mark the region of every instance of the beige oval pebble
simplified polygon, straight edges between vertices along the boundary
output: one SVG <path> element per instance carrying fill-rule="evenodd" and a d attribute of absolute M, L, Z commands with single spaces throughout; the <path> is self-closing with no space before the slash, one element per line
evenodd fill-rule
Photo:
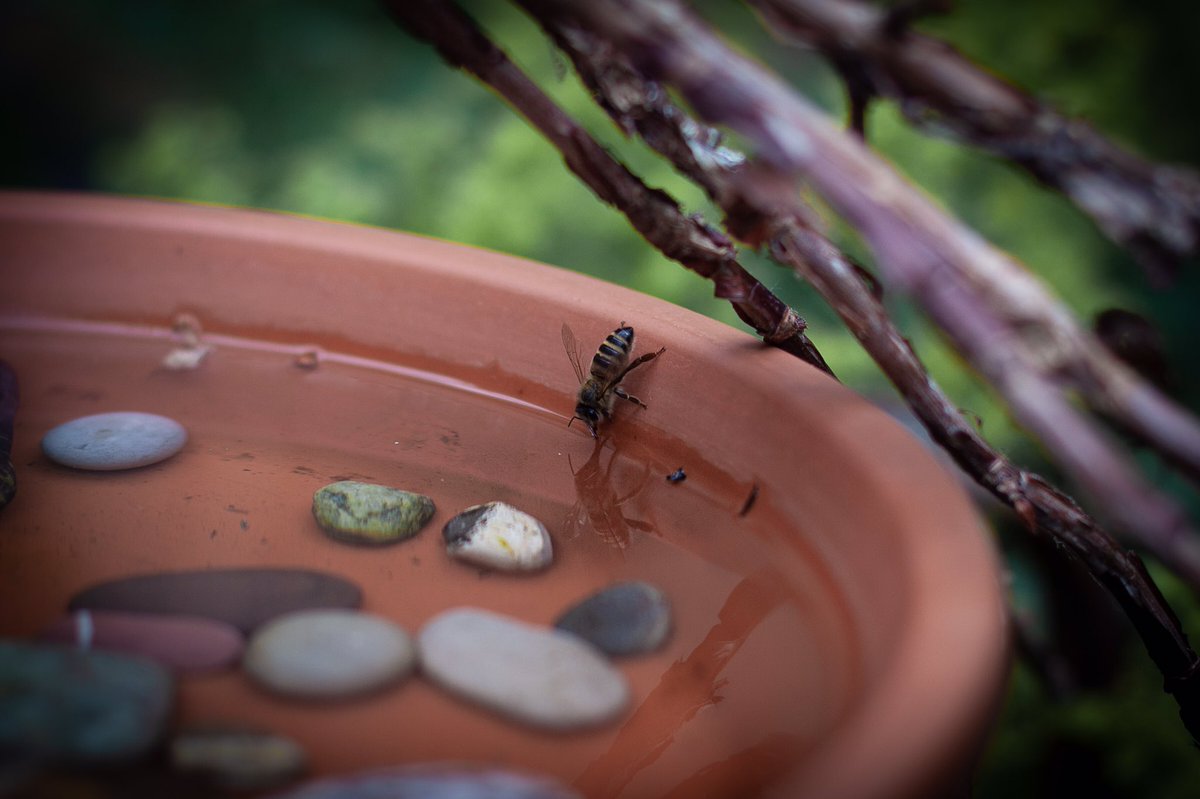
<path fill-rule="evenodd" d="M 589 645 L 569 633 L 534 625 L 479 609 L 461 608 L 442 613 L 427 623 L 417 637 L 421 667 L 429 678 L 451 692 L 515 719 L 541 728 L 567 730 L 594 726 L 615 719 L 629 704 L 630 692 L 625 676 Z"/>
<path fill-rule="evenodd" d="M 273 692 L 301 698 L 330 699 L 351 697 L 375 691 L 402 679 L 410 673 L 415 663 L 415 650 L 410 636 L 399 626 L 381 617 L 355 611 L 333 610 L 314 610 L 294 613 L 278 618 L 259 629 L 250 640 L 242 665 L 256 682 Z"/>

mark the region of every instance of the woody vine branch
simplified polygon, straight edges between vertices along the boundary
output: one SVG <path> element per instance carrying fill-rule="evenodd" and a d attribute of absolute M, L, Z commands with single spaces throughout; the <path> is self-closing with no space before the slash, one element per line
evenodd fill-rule
<path fill-rule="evenodd" d="M 988 445 L 934 384 L 861 276 L 861 269 L 816 231 L 813 213 L 790 197 L 790 179 L 800 166 L 786 141 L 758 140 L 773 157 L 750 165 L 719 146 L 712 132 L 666 101 L 666 93 L 632 66 L 636 59 L 649 61 L 652 69 L 676 79 L 697 106 L 721 117 L 721 88 L 701 55 L 731 58 L 695 29 L 680 35 L 702 40 L 701 53 L 657 30 L 684 66 L 671 68 L 672 53 L 660 53 L 630 28 L 610 30 L 594 17 L 582 24 L 570 4 L 527 1 L 526 5 L 569 53 L 590 87 L 624 130 L 638 133 L 707 191 L 725 211 L 728 229 L 750 244 L 767 244 L 771 254 L 813 283 L 887 373 L 934 436 L 969 474 L 1016 511 L 1032 530 L 1051 536 L 1084 562 L 1125 608 L 1179 704 L 1185 725 L 1200 738 L 1200 705 L 1196 683 L 1197 659 L 1171 611 L 1135 554 L 1123 550 L 1074 501 L 1035 475 L 1020 470 Z M 789 351 L 814 362 L 802 330 L 787 330 L 792 312 L 737 265 L 727 238 L 694 217 L 686 217 L 671 198 L 642 184 L 538 90 L 462 13 L 441 3 L 397 3 L 388 3 L 394 15 L 413 32 L 433 43 L 451 64 L 465 68 L 498 91 L 563 153 L 568 166 L 603 199 L 620 209 L 651 243 L 690 268 L 714 280 L 718 295 L 731 299 L 741 315 L 772 343 L 791 342 Z M 985 278 L 1021 274 L 960 228 L 935 226 L 925 241 L 909 242 L 888 215 L 898 209 L 886 206 L 877 220 L 868 195 L 865 210 L 842 197 L 877 245 L 897 239 L 911 250 L 946 248 L 952 253 L 943 260 L 971 275 L 972 256 L 993 258 L 981 266 Z M 1063 402 L 1053 382 L 1033 365 L 1019 359 L 1003 363 L 999 373 L 1038 390 L 1017 409 L 1036 419 L 1047 407 L 1054 424 L 1062 424 Z M 1043 319 L 1035 319 L 1076 346 L 1071 354 L 1093 369 L 1112 369 L 1112 363 L 1083 359 L 1078 332 L 1061 309 L 1040 303 L 1039 287 L 1026 280 L 1015 295 L 999 293 L 1001 310 L 1031 302 Z M 936 296 L 922 296 L 940 322 L 950 313 L 944 304 L 965 301 L 964 312 L 997 297 L 963 294 L 975 284 L 951 272 L 947 281 L 952 290 L 939 305 L 930 275 L 909 284 Z M 1180 571 L 1200 584 L 1193 554 L 1175 538 L 1180 518 L 1167 506 L 1156 521 L 1168 520 L 1168 535 L 1148 536 Z M 1153 507 L 1163 501 L 1119 468 L 1105 476 L 1123 489 L 1122 497 Z M 633 26 L 653 26 L 662 7 L 616 4 L 622 14 L 633 8 Z M 822 139 L 851 171 L 864 167 L 827 139 Z M 758 77 L 752 71 L 734 76 L 739 92 Z M 991 336 L 1012 318 L 992 312 Z M 902 194 L 906 186 L 875 176 L 885 187 Z M 922 264 L 900 262 L 900 277 L 916 269 Z M 979 344 L 979 340 L 959 332 L 960 343 Z M 1095 446 L 1096 436 L 1085 425 L 1084 439 Z M 988 351 L 966 348 L 970 355 L 989 357 Z M 1080 435 L 1078 421 L 1066 425 Z"/>

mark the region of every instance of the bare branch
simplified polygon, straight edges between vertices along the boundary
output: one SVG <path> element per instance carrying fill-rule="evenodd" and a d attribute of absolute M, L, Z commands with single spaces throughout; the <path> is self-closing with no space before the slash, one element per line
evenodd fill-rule
<path fill-rule="evenodd" d="M 970 230 L 945 214 L 857 140 L 840 132 L 820 112 L 761 67 L 734 53 L 706 27 L 672 1 L 610 0 L 586 3 L 531 0 L 527 5 L 548 16 L 568 10 L 630 57 L 635 66 L 670 80 L 708 122 L 729 124 L 757 143 L 762 160 L 755 169 L 741 169 L 735 192 L 751 208 L 765 213 L 790 203 L 794 178 L 800 174 L 867 238 L 889 283 L 913 296 L 952 341 L 1004 396 L 1020 422 L 1052 446 L 1065 468 L 1121 527 L 1133 534 L 1200 591 L 1200 543 L 1176 504 L 1149 485 L 1123 456 L 1118 454 L 1097 426 L 1078 414 L 1062 393 L 1062 383 L 1090 393 L 1092 401 L 1119 414 L 1133 409 L 1143 415 L 1118 418 L 1174 457 L 1195 467 L 1200 463 L 1200 427 L 1108 353 L 1091 334 L 1079 329 L 1067 309 L 1050 298 L 1033 276 Z M 1173 424 L 1186 440 L 1163 440 L 1160 433 Z M 1146 420 L 1146 413 L 1161 413 L 1164 419 Z"/>
<path fill-rule="evenodd" d="M 1125 610 L 1180 705 L 1182 718 L 1194 737 L 1200 738 L 1200 702 L 1194 696 L 1198 661 L 1175 616 L 1135 554 L 1124 550 L 1070 499 L 1036 475 L 1021 470 L 988 445 L 928 375 L 899 330 L 895 328 L 877 296 L 859 279 L 857 266 L 809 224 L 810 213 L 796 201 L 775 210 L 775 218 L 747 204 L 739 192 L 743 157 L 720 144 L 718 133 L 697 123 L 670 101 L 666 91 L 637 72 L 609 42 L 578 26 L 570 19 L 536 7 L 534 14 L 572 59 L 581 77 L 622 130 L 636 133 L 706 191 L 725 210 L 731 231 L 755 244 L 765 240 L 773 258 L 792 267 L 817 288 L 900 391 L 938 443 L 950 453 L 963 470 L 1013 510 L 1033 532 L 1045 535 L 1079 559 Z"/>
<path fill-rule="evenodd" d="M 673 107 L 655 85 L 644 82 L 635 90 L 657 95 L 660 104 L 649 104 L 635 96 L 616 101 L 614 92 L 600 94 L 612 111 L 620 104 L 628 113 L 613 113 L 627 131 L 635 129 L 660 142 L 655 147 L 672 152 L 671 159 L 709 191 L 731 203 L 745 235 L 747 222 L 757 220 L 751 239 L 768 240 L 775 257 L 803 268 L 883 364 L 937 437 L 972 474 L 1017 511 L 1032 529 L 1047 533 L 1081 559 L 1125 608 L 1181 705 L 1181 712 L 1193 733 L 1200 731 L 1200 717 L 1193 679 L 1197 660 L 1171 611 L 1133 553 L 1124 552 L 1071 501 L 1035 476 L 1021 471 L 993 452 L 930 380 L 902 337 L 892 326 L 878 299 L 860 279 L 859 269 L 814 231 L 801 210 L 779 221 L 747 207 L 737 207 L 742 200 L 738 191 L 727 190 L 742 158 L 721 145 L 717 136 Z M 392 12 L 437 46 L 452 64 L 465 66 L 492 85 L 541 128 L 561 151 L 574 172 L 609 174 L 614 162 L 599 161 L 578 167 L 572 164 L 581 131 L 525 79 L 457 10 L 437 4 L 418 9 L 396 0 Z M 643 214 L 642 225 L 648 229 L 672 228 L 679 208 L 669 203 L 649 203 L 641 211 L 621 206 L 632 218 Z M 652 190 L 627 186 L 618 192 L 601 181 L 597 193 L 610 202 L 622 202 L 624 189 L 635 199 Z M 672 237 L 649 237 L 658 246 L 671 245 Z M 832 287 L 821 287 L 822 275 Z M 622 166 L 616 174 L 628 175 Z"/>
<path fill-rule="evenodd" d="M 448 63 L 471 72 L 499 93 L 561 152 L 568 168 L 606 202 L 625 214 L 635 229 L 664 254 L 713 282 L 715 295 L 730 302 L 741 319 L 754 328 L 765 341 L 832 375 L 830 368 L 804 332 L 807 324 L 795 311 L 766 288 L 737 262 L 735 248 L 722 232 L 703 223 L 699 217 L 686 215 L 667 193 L 650 188 L 613 157 L 518 69 L 457 7 L 434 0 L 390 0 L 385 3 L 393 17 L 415 35 L 432 43 Z"/>
<path fill-rule="evenodd" d="M 1047 185 L 1063 192 L 1113 240 L 1133 251 L 1160 282 L 1173 272 L 1178 260 L 1200 250 L 1200 176 L 1189 170 L 1152 164 L 1115 145 L 1081 120 L 1071 119 L 970 62 L 948 44 L 895 24 L 895 15 L 861 0 L 750 0 L 777 30 L 820 50 L 836 65 L 856 64 L 856 74 L 868 76 L 871 94 L 894 99 L 908 118 L 919 127 L 936 129 L 1018 165 Z"/>

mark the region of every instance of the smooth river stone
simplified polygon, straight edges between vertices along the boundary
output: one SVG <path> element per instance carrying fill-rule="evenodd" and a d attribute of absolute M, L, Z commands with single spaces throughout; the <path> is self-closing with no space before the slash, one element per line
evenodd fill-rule
<path fill-rule="evenodd" d="M 553 560 L 552 543 L 545 526 L 534 517 L 510 505 L 500 502 L 491 502 L 468 508 L 449 521 L 442 529 L 448 555 L 481 566 L 508 571 L 535 571 L 547 567 Z"/>
<path fill-rule="evenodd" d="M 129 469 L 149 465 L 166 459 L 180 451 L 187 441 L 187 431 L 178 422 L 160 415 L 138 412 L 114 412 L 81 417 L 58 426 L 46 433 L 42 441 L 43 452 L 50 459 L 61 465 L 87 470 L 107 471 Z"/>
<path fill-rule="evenodd" d="M 410 674 L 416 662 L 416 652 L 410 636 L 401 628 L 385 618 L 353 611 L 320 610 L 294 613 L 277 619 L 259 629 L 250 640 L 242 666 L 259 684 L 275 693 L 301 698 L 332 699 L 351 697 L 376 691 L 400 680 Z"/>
<path fill-rule="evenodd" d="M 249 730 L 210 728 L 180 730 L 169 742 L 170 767 L 179 772 L 200 777 L 217 787 L 238 790 L 259 790 L 280 786 L 298 778 L 306 768 L 307 758 L 303 749 L 293 740 L 276 734 Z"/>
<path fill-rule="evenodd" d="M 168 667 L 184 671 L 201 671 L 222 668 L 238 662 L 244 649 L 244 637 L 238 629 L 226 623 L 200 617 L 175 616 L 80 609 L 60 619 L 42 632 L 42 640 L 71 644 L 82 650 L 94 649 L 120 652 L 148 658 Z"/>
<path fill-rule="evenodd" d="M 426 624 L 418 636 L 419 659 L 425 674 L 448 691 L 519 721 L 542 728 L 564 730 L 596 726 L 617 717 L 629 704 L 630 691 L 625 677 L 596 650 L 573 635 L 477 609 L 463 608 L 444 612 Z"/>
<path fill-rule="evenodd" d="M 455 769 L 442 765 L 419 765 L 324 779 L 304 784 L 284 793 L 275 795 L 272 799 L 582 799 L 581 795 L 551 778 L 491 769 L 470 770 L 466 767 Z"/>
<path fill-rule="evenodd" d="M 133 759 L 148 752 L 162 734 L 174 701 L 174 684 L 169 671 L 151 661 L 105 652 L 84 652 L 64 646 L 27 644 L 0 640 L 0 752 L 33 762 L 52 761 L 85 764 L 115 763 Z"/>
<path fill-rule="evenodd" d="M 671 629 L 671 609 L 665 594 L 657 588 L 645 582 L 627 582 L 613 585 L 590 596 L 566 611 L 555 623 L 555 627 L 578 636 L 612 657 L 652 652 L 664 643 Z"/>
<path fill-rule="evenodd" d="M 347 543 L 371 545 L 385 545 L 402 541 L 415 535 L 435 513 L 435 505 L 429 497 L 391 487 L 354 481 L 343 481 L 328 485 L 316 491 L 313 497 L 312 512 L 317 522 L 330 537 Z"/>
<path fill-rule="evenodd" d="M 135 576 L 94 585 L 75 595 L 68 604 L 71 610 L 86 609 L 196 616 L 223 621 L 247 634 L 273 618 L 294 611 L 318 608 L 358 608 L 363 596 L 357 585 L 329 573 L 296 569 L 246 568 L 167 572 Z"/>

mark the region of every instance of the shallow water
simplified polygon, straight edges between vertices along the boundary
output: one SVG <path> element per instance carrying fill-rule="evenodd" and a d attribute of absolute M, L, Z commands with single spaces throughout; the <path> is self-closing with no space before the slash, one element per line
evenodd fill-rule
<path fill-rule="evenodd" d="M 22 391 L 14 454 L 20 482 L 18 499 L 0 515 L 0 635 L 29 636 L 62 614 L 72 593 L 93 582 L 138 573 L 187 568 L 271 565 L 325 569 L 364 587 L 364 609 L 390 618 L 412 631 L 444 608 L 470 604 L 546 624 L 580 597 L 616 580 L 643 579 L 662 587 L 674 605 L 676 626 L 668 647 L 650 656 L 618 661 L 633 685 L 634 705 L 624 719 L 604 729 L 566 735 L 529 731 L 445 696 L 419 678 L 350 704 L 305 704 L 260 694 L 237 670 L 181 681 L 181 721 L 243 721 L 292 735 L 308 748 L 318 774 L 429 760 L 479 761 L 552 774 L 592 796 L 691 796 L 726 786 L 742 796 L 784 770 L 837 722 L 862 679 L 847 605 L 799 530 L 763 496 L 741 517 L 752 482 L 725 475 L 697 446 L 641 435 L 634 407 L 620 408 L 616 432 L 596 443 L 580 427 L 566 428 L 572 398 L 493 368 L 466 370 L 437 364 L 385 362 L 327 344 L 209 336 L 214 349 L 196 370 L 170 371 L 160 364 L 174 344 L 166 328 L 0 319 L 0 354 L 17 369 Z M 161 464 L 121 473 L 86 473 L 55 466 L 40 455 L 39 440 L 50 427 L 77 416 L 111 410 L 142 410 L 171 416 L 189 428 L 190 441 L 180 454 Z M 439 510 L 414 540 L 383 549 L 355 548 L 324 537 L 309 513 L 313 490 L 343 478 L 382 483 L 431 495 Z M 504 500 L 544 520 L 555 542 L 555 565 L 536 576 L 495 575 L 450 560 L 442 549 L 440 527 L 463 507 L 491 500 Z M 782 536 L 793 542 L 787 561 L 761 542 Z M 315 370 L 297 367 L 296 356 L 315 347 L 320 352 Z M 689 479 L 671 484 L 664 477 L 683 465 Z"/>

